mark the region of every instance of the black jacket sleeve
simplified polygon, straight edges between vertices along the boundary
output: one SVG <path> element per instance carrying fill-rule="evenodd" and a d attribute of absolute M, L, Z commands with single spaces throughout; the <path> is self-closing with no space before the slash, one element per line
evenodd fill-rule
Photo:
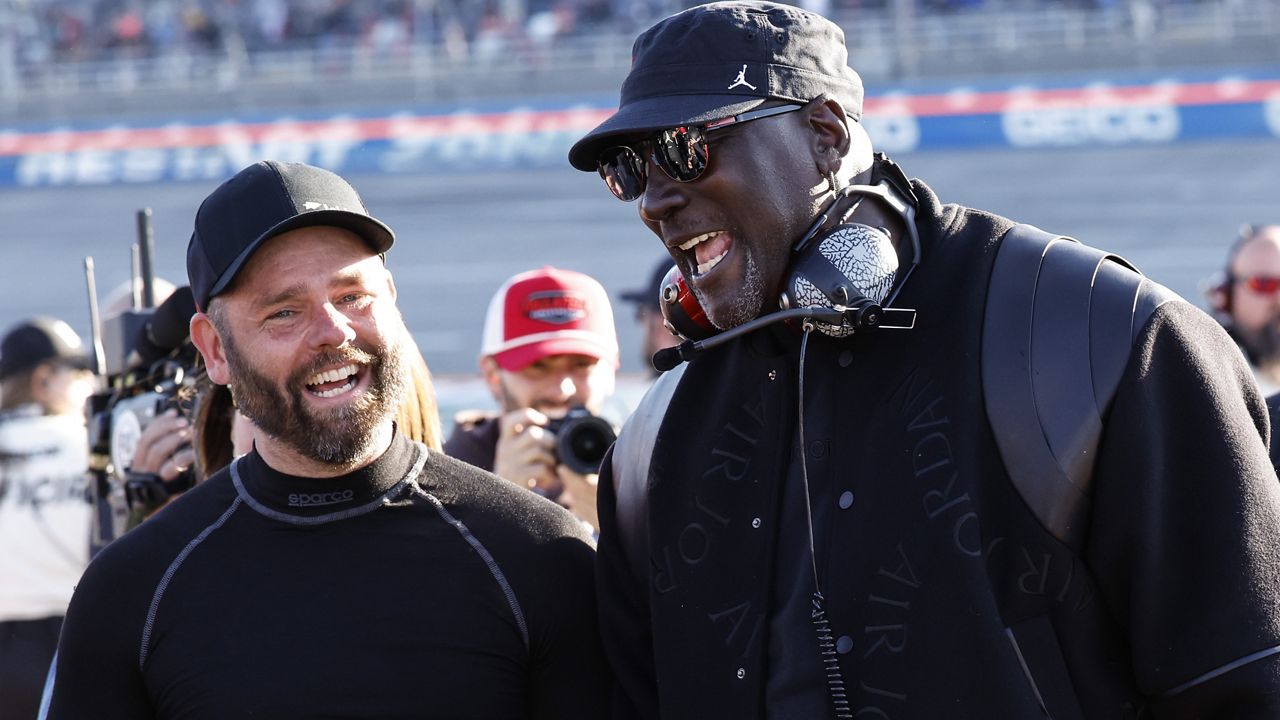
<path fill-rule="evenodd" d="M 1266 408 L 1239 352 L 1214 320 L 1185 302 L 1163 304 L 1141 331 L 1113 404 L 1099 449 L 1090 537 L 1086 553 L 1108 607 L 1127 634 L 1136 682 L 1158 718 L 1280 718 L 1280 485 L 1268 456 L 1269 427 Z"/>

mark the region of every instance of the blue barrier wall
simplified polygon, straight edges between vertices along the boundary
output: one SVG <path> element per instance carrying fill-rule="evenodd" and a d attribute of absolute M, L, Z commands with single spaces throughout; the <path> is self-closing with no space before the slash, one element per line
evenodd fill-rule
<path fill-rule="evenodd" d="M 0 130 L 0 185 L 64 186 L 222 179 L 255 160 L 268 157 L 309 162 L 344 173 L 433 173 L 479 169 L 565 166 L 568 146 L 611 112 L 615 97 L 588 96 L 523 102 L 363 109 L 340 113 L 176 118 L 167 123 L 82 124 L 52 127 L 11 127 Z M 1029 148 L 1156 144 L 1224 138 L 1280 138 L 1280 67 L 1211 74 L 1088 76 L 1035 84 L 987 83 L 898 87 L 867 95 L 864 123 L 878 149 L 898 154 L 939 149 L 998 147 Z"/>

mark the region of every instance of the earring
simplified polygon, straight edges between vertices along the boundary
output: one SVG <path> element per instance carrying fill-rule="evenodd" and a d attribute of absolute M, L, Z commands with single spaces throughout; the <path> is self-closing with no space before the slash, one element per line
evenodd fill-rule
<path fill-rule="evenodd" d="M 837 180 L 834 171 L 828 171 L 826 175 L 829 185 L 829 189 L 832 195 L 835 196 L 839 189 Z"/>

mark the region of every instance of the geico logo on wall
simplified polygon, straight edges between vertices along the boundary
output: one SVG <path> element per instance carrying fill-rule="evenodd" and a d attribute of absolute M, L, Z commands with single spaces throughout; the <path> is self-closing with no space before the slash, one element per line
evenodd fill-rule
<path fill-rule="evenodd" d="M 1181 125 L 1178 107 L 1170 101 L 1151 101 L 1141 97 L 1137 101 L 1124 97 L 1115 97 L 1105 92 L 1089 92 L 1064 100 L 1053 98 L 1043 100 L 1031 94 L 1023 98 L 1015 91 L 1011 96 L 1011 107 L 1001 115 L 1001 125 L 1009 144 L 1018 147 L 1053 146 L 1074 146 L 1095 144 L 1162 143 L 1177 140 Z"/>

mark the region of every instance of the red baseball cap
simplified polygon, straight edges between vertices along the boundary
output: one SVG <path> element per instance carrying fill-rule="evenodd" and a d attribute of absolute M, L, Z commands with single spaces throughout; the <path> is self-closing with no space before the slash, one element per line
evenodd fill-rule
<path fill-rule="evenodd" d="M 612 310 L 606 291 L 598 281 L 582 273 L 546 266 L 537 270 L 520 273 L 507 280 L 497 291 L 489 304 L 484 327 L 481 356 L 494 358 L 504 370 L 516 372 L 541 359 L 552 355 L 579 354 L 617 363 L 619 351 Z"/>

